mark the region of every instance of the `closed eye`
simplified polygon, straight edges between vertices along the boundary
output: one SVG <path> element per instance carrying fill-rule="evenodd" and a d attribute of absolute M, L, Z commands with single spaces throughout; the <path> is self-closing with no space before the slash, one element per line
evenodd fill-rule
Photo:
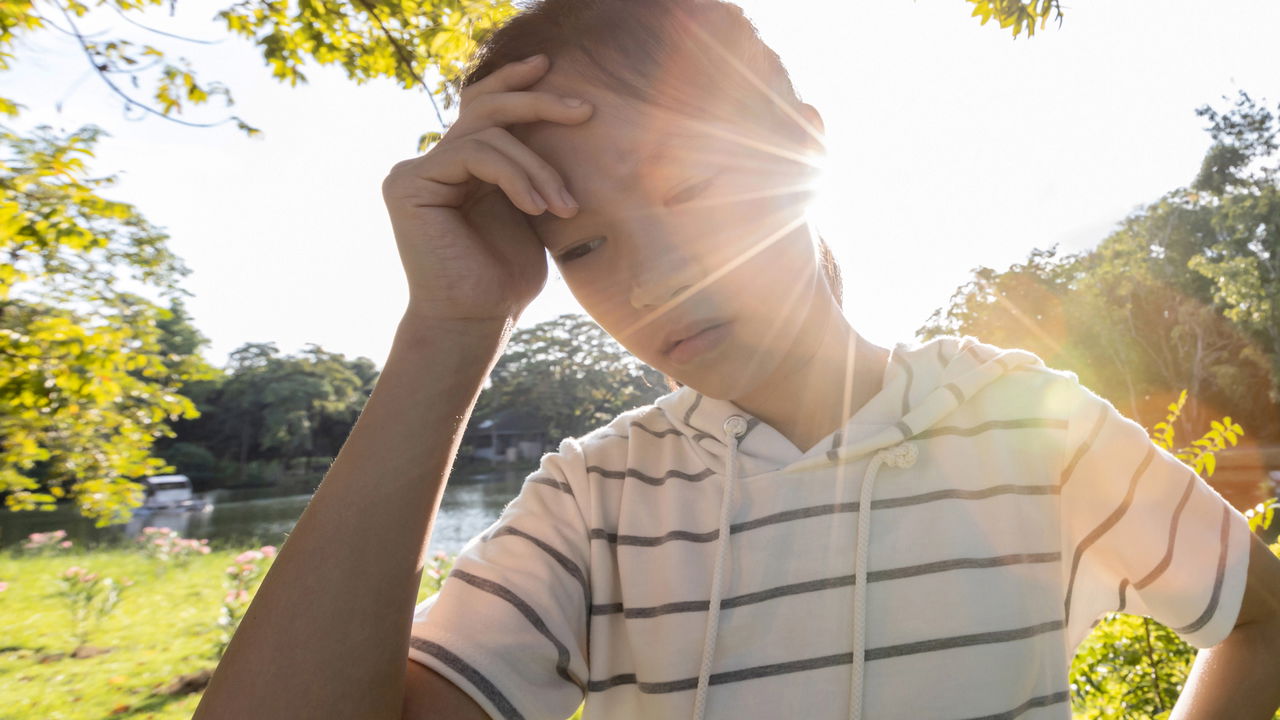
<path fill-rule="evenodd" d="M 712 176 L 685 188 L 681 190 L 667 200 L 664 204 L 667 207 L 694 199 L 705 190 L 715 179 L 717 175 Z"/>
<path fill-rule="evenodd" d="M 570 248 L 557 256 L 557 260 L 564 262 L 569 262 L 579 258 L 587 254 L 593 250 L 606 239 L 603 235 L 586 241 Z"/>

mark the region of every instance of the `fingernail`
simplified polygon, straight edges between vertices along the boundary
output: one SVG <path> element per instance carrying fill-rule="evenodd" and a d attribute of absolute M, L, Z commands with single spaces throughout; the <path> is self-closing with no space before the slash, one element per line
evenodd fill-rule
<path fill-rule="evenodd" d="M 569 207 L 577 208 L 578 204 L 576 201 L 565 188 L 561 188 L 559 192 L 563 204 Z"/>
<path fill-rule="evenodd" d="M 545 54 L 541 53 L 530 56 L 520 62 L 531 64 L 538 63 L 541 59 L 545 58 Z"/>
<path fill-rule="evenodd" d="M 579 98 L 569 97 L 563 97 L 562 100 L 565 104 L 571 107 L 578 107 L 583 105 L 584 102 L 585 101 Z"/>
<path fill-rule="evenodd" d="M 546 210 L 548 206 L 546 202 L 536 190 L 531 190 L 530 197 L 536 207 L 540 210 Z"/>

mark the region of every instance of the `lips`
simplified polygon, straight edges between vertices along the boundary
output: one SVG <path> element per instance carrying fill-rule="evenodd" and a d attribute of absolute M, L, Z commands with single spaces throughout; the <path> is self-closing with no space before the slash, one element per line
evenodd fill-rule
<path fill-rule="evenodd" d="M 666 356 L 682 341 L 703 331 L 727 323 L 728 319 L 718 318 L 693 321 L 684 325 L 667 335 L 664 341 L 662 353 Z"/>

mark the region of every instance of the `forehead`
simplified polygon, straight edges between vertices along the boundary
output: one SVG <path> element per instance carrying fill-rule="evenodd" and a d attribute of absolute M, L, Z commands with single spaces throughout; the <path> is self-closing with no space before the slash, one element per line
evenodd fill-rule
<path fill-rule="evenodd" d="M 513 126 L 510 131 L 570 180 L 606 181 L 610 179 L 623 180 L 632 177 L 644 167 L 661 165 L 662 161 L 677 155 L 690 159 L 725 154 L 725 130 L 715 124 L 626 97 L 588 81 L 575 71 L 564 68 L 563 64 L 552 68 L 543 79 L 528 89 L 568 97 L 579 97 L 591 103 L 594 109 L 590 118 L 577 126 L 544 121 Z"/>

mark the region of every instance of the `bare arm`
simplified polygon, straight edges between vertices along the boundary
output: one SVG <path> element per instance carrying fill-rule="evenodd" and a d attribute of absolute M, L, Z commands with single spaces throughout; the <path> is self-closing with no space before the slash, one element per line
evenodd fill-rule
<path fill-rule="evenodd" d="M 1170 715 L 1170 720 L 1186 720 L 1230 717 L 1244 719 L 1270 720 L 1280 705 L 1280 601 L 1280 562 L 1260 539 L 1253 536 L 1245 593 L 1236 626 L 1226 639 L 1214 647 L 1199 651 L 1183 691 Z"/>
<path fill-rule="evenodd" d="M 266 575 L 193 716 L 194 720 L 400 719 L 405 702 L 406 663 L 413 609 L 420 582 L 426 546 L 450 468 L 475 400 L 509 333 L 509 322 L 430 320 L 406 312 L 399 325 L 389 357 L 370 398 L 329 471 Z"/>

